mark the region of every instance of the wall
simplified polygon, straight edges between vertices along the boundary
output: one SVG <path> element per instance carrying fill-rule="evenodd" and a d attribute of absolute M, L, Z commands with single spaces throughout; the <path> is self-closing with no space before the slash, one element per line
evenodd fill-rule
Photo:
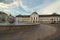
<path fill-rule="evenodd" d="M 30 17 L 25 17 L 27 18 L 23 17 L 16 17 L 16 22 L 19 22 L 17 23 L 22 22 L 30 22 Z"/>
<path fill-rule="evenodd" d="M 31 22 L 34 23 L 38 23 L 39 21 L 39 15 L 37 14 L 31 14 L 30 19 Z"/>

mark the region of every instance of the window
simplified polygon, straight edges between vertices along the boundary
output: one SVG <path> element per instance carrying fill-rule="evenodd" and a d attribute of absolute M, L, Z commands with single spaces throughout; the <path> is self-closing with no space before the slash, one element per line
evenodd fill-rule
<path fill-rule="evenodd" d="M 36 19 L 37 21 L 37 16 Z"/>
<path fill-rule="evenodd" d="M 34 19 L 35 21 L 35 16 Z"/>

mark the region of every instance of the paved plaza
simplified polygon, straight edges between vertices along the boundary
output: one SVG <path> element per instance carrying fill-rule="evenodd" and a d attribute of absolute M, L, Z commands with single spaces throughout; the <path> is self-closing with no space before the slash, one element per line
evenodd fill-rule
<path fill-rule="evenodd" d="M 48 39 L 46 40 L 52 39 L 49 37 L 57 33 L 57 28 L 49 25 L 41 24 L 37 27 L 37 26 L 32 29 L 28 29 L 22 30 L 23 31 L 17 30 L 18 31 L 11 33 L 13 32 L 7 33 L 9 32 L 5 33 L 0 33 L 0 40 L 43 40 Z M 29 26 L 28 25 L 28 27 L 29 27 Z M 48 37 L 50 38 L 47 38 Z"/>

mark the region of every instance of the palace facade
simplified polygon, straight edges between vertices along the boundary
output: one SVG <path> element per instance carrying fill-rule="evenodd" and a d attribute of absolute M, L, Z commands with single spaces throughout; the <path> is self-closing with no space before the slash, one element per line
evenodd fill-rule
<path fill-rule="evenodd" d="M 54 13 L 50 15 L 40 15 L 36 12 L 34 12 L 30 15 L 17 15 L 16 18 L 16 22 L 19 22 L 17 23 L 21 22 L 25 22 L 38 23 L 60 23 L 60 15 L 59 15 L 55 13 Z"/>

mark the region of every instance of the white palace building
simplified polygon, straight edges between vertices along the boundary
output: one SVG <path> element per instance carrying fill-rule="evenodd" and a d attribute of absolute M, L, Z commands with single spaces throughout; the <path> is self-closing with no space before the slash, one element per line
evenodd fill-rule
<path fill-rule="evenodd" d="M 37 23 L 60 23 L 60 15 L 55 13 L 54 13 L 50 15 L 40 15 L 36 12 L 34 12 L 30 15 L 17 15 L 16 17 L 16 21 L 19 22 L 24 22 Z"/>

